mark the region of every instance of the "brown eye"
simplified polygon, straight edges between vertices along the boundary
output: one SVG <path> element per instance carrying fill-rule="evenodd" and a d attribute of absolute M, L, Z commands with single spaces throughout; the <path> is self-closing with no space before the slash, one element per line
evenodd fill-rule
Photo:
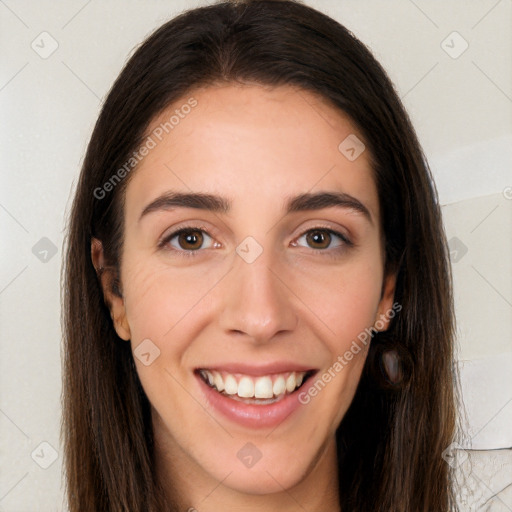
<path fill-rule="evenodd" d="M 344 234 L 338 232 L 328 228 L 318 227 L 309 230 L 303 233 L 292 245 L 295 246 L 299 245 L 308 247 L 318 254 L 323 255 L 337 256 L 343 253 L 354 245 Z"/>
<path fill-rule="evenodd" d="M 328 247 L 331 241 L 331 237 L 330 233 L 326 230 L 311 230 L 306 236 L 306 240 L 311 244 L 312 248 L 319 249 L 324 249 Z"/>
<path fill-rule="evenodd" d="M 200 249 L 206 249 L 213 246 L 213 240 L 203 228 L 191 226 L 183 228 L 171 233 L 160 242 L 159 246 L 163 248 L 165 247 L 178 255 L 188 256 L 192 256 L 201 252 Z M 203 246 L 209 242 L 209 245 Z"/>
<path fill-rule="evenodd" d="M 189 230 L 187 231 L 182 231 L 178 236 L 178 243 L 182 249 L 196 250 L 200 248 L 203 242 L 203 236 L 201 231 L 197 230 Z"/>

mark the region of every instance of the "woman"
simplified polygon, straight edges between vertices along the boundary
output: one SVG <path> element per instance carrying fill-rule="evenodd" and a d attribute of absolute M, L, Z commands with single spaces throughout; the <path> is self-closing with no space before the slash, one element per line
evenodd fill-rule
<path fill-rule="evenodd" d="M 65 338 L 63 435 L 69 511 L 237 510 L 455 511 L 450 471 L 442 455 L 454 438 L 456 419 L 455 383 L 452 371 L 454 327 L 450 269 L 435 186 L 411 123 L 388 77 L 363 44 L 337 22 L 297 1 L 225 2 L 184 12 L 154 32 L 131 57 L 108 95 L 90 141 L 72 208 L 67 245 L 64 291 Z"/>

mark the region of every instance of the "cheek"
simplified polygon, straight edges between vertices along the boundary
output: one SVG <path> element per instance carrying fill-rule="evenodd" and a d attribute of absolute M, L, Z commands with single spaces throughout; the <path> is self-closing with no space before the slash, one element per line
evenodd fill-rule
<path fill-rule="evenodd" d="M 377 245 L 374 252 L 370 251 L 360 258 L 356 258 L 337 268 L 332 267 L 327 271 L 317 271 L 314 279 L 310 275 L 308 280 L 315 283 L 308 291 L 304 288 L 302 293 L 307 299 L 308 309 L 312 312 L 308 324 L 317 326 L 316 334 L 326 347 L 330 355 L 329 364 L 317 378 L 323 380 L 329 390 L 327 394 L 332 394 L 331 399 L 323 402 L 319 407 L 326 407 L 325 414 L 334 414 L 336 424 L 343 416 L 355 392 L 366 357 L 372 333 L 371 329 L 377 317 L 382 287 L 382 268 Z M 339 406 L 330 411 L 326 410 L 335 402 Z M 323 385 L 319 383 L 318 389 L 323 389 Z M 301 281 L 306 281 L 304 276 Z"/>
<path fill-rule="evenodd" d="M 173 340 L 172 347 L 179 350 L 179 337 L 173 335 L 180 329 L 180 322 L 186 320 L 189 314 L 194 314 L 194 322 L 186 321 L 188 327 L 197 325 L 196 320 L 201 317 L 202 302 L 217 279 L 215 273 L 206 274 L 194 268 L 176 268 L 172 269 L 167 265 L 153 261 L 150 266 L 146 261 L 136 261 L 131 264 L 127 262 L 123 278 L 123 288 L 126 312 L 132 335 L 132 343 L 136 343 L 146 338 L 162 341 L 169 339 Z"/>
<path fill-rule="evenodd" d="M 347 346 L 366 328 L 372 326 L 376 318 L 382 290 L 382 270 L 378 254 L 369 252 L 365 257 L 355 258 L 345 264 L 328 268 L 319 269 L 315 272 L 311 268 L 306 273 L 295 278 L 295 286 L 311 311 L 313 316 L 317 317 L 316 324 L 320 327 L 323 339 L 328 339 L 333 354 L 339 354 L 345 351 Z"/>
<path fill-rule="evenodd" d="M 204 316 L 204 306 L 202 302 L 212 285 L 195 270 L 170 268 L 156 259 L 144 258 L 130 260 L 125 258 L 123 273 L 123 290 L 127 317 L 130 326 L 132 348 L 139 378 L 146 393 L 155 410 L 165 418 L 172 418 L 179 410 L 182 417 L 196 417 L 205 413 L 194 400 L 190 400 L 187 384 L 190 380 L 189 368 L 183 362 L 184 357 L 201 331 L 200 319 Z M 170 422 L 172 429 L 179 429 L 181 437 L 193 436 L 193 432 L 185 429 L 181 423 Z M 144 352 L 150 354 L 148 362 L 137 356 L 143 352 L 139 347 L 144 347 Z"/>
<path fill-rule="evenodd" d="M 331 273 L 330 279 L 316 281 L 321 285 L 308 295 L 308 304 L 319 318 L 317 335 L 322 341 L 329 353 L 329 362 L 315 377 L 314 385 L 302 397 L 304 404 L 314 403 L 315 416 L 327 419 L 324 424 L 328 429 L 327 435 L 334 435 L 336 430 L 350 405 L 357 389 L 371 339 L 371 330 L 377 314 L 381 289 L 379 266 L 369 262 L 364 265 L 354 265 L 350 270 L 346 268 L 342 271 Z"/>

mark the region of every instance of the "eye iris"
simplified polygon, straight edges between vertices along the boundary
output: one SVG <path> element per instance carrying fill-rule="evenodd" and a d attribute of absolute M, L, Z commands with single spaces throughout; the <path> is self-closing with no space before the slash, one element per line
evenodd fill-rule
<path fill-rule="evenodd" d="M 308 243 L 312 241 L 314 245 L 317 244 L 317 248 L 325 248 L 329 246 L 330 240 L 330 235 L 324 231 L 316 230 L 311 232 L 307 235 Z M 318 247 L 318 245 L 319 244 L 322 246 Z"/>
<path fill-rule="evenodd" d="M 194 250 L 200 248 L 202 244 L 203 238 L 201 232 L 196 230 L 197 231 L 187 231 L 180 233 L 179 238 L 179 242 L 181 247 Z M 183 247 L 183 241 L 185 244 L 189 244 L 188 247 Z M 194 248 L 189 246 L 194 244 Z"/>

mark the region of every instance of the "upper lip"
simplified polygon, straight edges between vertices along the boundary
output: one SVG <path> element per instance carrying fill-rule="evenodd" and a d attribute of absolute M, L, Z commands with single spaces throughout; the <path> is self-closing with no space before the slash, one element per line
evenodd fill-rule
<path fill-rule="evenodd" d="M 225 372 L 233 374 L 239 373 L 244 375 L 257 376 L 269 375 L 275 373 L 316 371 L 316 369 L 310 366 L 292 362 L 280 361 L 274 361 L 274 362 L 256 365 L 257 364 L 251 364 L 235 362 L 218 364 L 211 364 L 197 367 L 197 371 L 203 369 L 213 371 Z"/>

